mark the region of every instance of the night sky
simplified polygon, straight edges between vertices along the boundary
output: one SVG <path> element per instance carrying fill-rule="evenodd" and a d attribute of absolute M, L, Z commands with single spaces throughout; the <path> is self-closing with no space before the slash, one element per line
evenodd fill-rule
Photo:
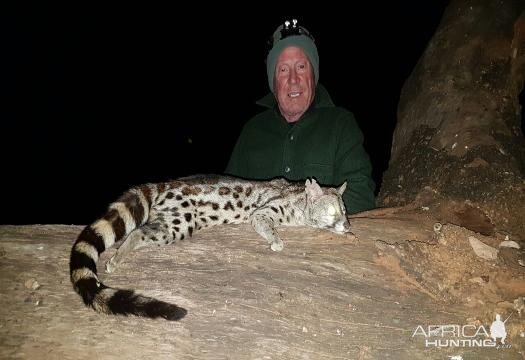
<path fill-rule="evenodd" d="M 352 111 L 365 135 L 365 145 L 374 166 L 374 179 L 379 187 L 382 173 L 387 167 L 400 90 L 418 60 L 439 23 L 447 1 L 403 1 L 399 4 L 358 6 L 349 2 L 344 8 L 309 6 L 309 10 L 285 9 L 280 5 L 263 2 L 237 7 L 210 7 L 199 2 L 184 11 L 172 4 L 166 7 L 146 6 L 59 7 L 19 8 L 1 18 L 3 58 L 2 97 L 6 103 L 1 107 L 3 215 L 0 224 L 58 223 L 87 224 L 103 213 L 108 204 L 131 186 L 147 182 L 160 182 L 191 174 L 222 173 L 244 122 L 263 109 L 254 104 L 256 100 L 268 93 L 265 64 L 268 38 L 283 20 L 294 17 L 315 36 L 320 55 L 320 82 L 325 85 L 335 103 Z"/>

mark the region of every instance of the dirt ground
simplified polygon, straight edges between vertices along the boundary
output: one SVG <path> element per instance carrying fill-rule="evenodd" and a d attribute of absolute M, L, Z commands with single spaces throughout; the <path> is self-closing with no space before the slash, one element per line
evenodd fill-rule
<path fill-rule="evenodd" d="M 0 226 L 0 359 L 361 359 L 525 359 L 525 256 L 522 241 L 496 232 L 488 237 L 458 225 L 439 223 L 431 208 L 404 208 L 375 210 L 350 219 L 356 238 L 305 228 L 280 229 L 286 247 L 281 253 L 273 253 L 248 225 L 227 225 L 203 230 L 181 245 L 139 250 L 113 274 L 103 274 L 103 266 L 114 250 L 106 251 L 99 264 L 99 273 L 106 284 L 114 287 L 135 289 L 139 292 L 181 305 L 188 310 L 188 315 L 179 322 L 103 316 L 84 306 L 69 282 L 68 265 L 70 248 L 82 227 L 60 225 Z M 467 339 L 488 340 L 479 330 L 488 329 L 499 313 L 508 334 L 504 345 L 498 338 L 494 347 L 465 346 Z M 486 261 L 472 249 L 473 237 L 491 247 L 483 253 L 494 258 Z M 516 242 L 522 249 L 499 246 L 505 240 Z M 447 340 L 464 341 L 455 344 Z"/>

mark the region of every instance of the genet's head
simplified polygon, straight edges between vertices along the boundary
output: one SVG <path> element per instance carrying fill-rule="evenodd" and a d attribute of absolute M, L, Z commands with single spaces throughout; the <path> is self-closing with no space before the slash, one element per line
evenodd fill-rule
<path fill-rule="evenodd" d="M 295 19 L 293 23 L 287 22 L 277 28 L 272 38 L 272 47 L 267 56 L 267 72 L 270 89 L 275 94 L 281 114 L 289 122 L 297 122 L 309 108 L 315 97 L 315 90 L 319 76 L 319 58 L 316 46 L 312 37 L 306 29 L 297 25 Z"/>
<path fill-rule="evenodd" d="M 315 180 L 306 180 L 305 186 L 306 198 L 306 209 L 305 213 L 306 221 L 310 226 L 329 230 L 336 233 L 341 234 L 350 232 L 350 225 L 346 216 L 346 212 L 342 196 L 346 188 L 346 182 L 338 188 L 321 188 Z"/>

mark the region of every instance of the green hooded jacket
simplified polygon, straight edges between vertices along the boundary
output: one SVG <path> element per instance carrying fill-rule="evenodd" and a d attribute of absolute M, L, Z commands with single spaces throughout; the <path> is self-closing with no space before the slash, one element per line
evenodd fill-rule
<path fill-rule="evenodd" d="M 256 103 L 269 108 L 255 116 L 246 123 L 238 139 L 225 172 L 227 174 L 248 179 L 263 180 L 280 177 L 293 181 L 304 180 L 308 178 L 314 178 L 323 185 L 338 186 L 347 181 L 347 187 L 343 197 L 347 213 L 354 213 L 370 209 L 375 207 L 374 191 L 375 185 L 371 177 L 372 168 L 369 158 L 362 145 L 363 136 L 351 112 L 339 107 L 335 107 L 327 91 L 322 85 L 318 85 L 313 104 L 299 121 L 289 125 L 280 113 L 273 93 L 269 94 Z"/>

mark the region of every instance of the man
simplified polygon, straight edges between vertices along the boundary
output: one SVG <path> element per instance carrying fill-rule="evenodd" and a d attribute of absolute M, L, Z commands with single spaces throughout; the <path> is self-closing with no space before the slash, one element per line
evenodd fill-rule
<path fill-rule="evenodd" d="M 307 178 L 314 178 L 322 184 L 335 186 L 347 182 L 347 187 L 343 197 L 347 213 L 354 213 L 370 209 L 375 206 L 374 195 L 374 184 L 371 178 L 371 163 L 362 145 L 363 136 L 352 114 L 344 109 L 334 106 L 325 88 L 318 83 L 319 75 L 319 56 L 313 39 L 306 29 L 298 25 L 295 18 L 292 23 L 288 22 L 278 27 L 273 36 L 273 46 L 267 56 L 267 73 L 271 93 L 257 102 L 268 109 L 252 118 L 244 127 L 236 144 L 225 172 L 238 177 L 261 180 L 282 177 L 291 180 L 303 180 Z"/>

